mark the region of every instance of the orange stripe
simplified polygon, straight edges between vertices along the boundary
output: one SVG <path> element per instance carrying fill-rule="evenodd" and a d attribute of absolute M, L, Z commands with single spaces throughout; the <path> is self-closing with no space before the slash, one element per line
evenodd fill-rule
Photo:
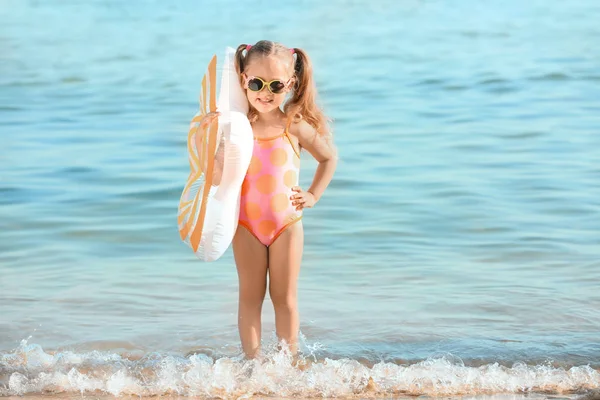
<path fill-rule="evenodd" d="M 201 134 L 197 133 L 193 137 L 197 155 L 198 159 L 198 168 L 201 172 L 205 172 L 206 155 L 205 146 L 204 144 L 206 139 L 206 134 L 208 130 L 208 126 Z"/>
<path fill-rule="evenodd" d="M 192 175 L 191 173 L 190 175 L 187 182 L 184 188 L 184 193 L 190 190 L 192 188 L 191 187 L 196 180 L 199 179 L 202 174 L 198 172 L 197 172 Z M 194 201 L 192 200 L 190 200 L 185 203 L 190 203 Z"/>
<path fill-rule="evenodd" d="M 185 218 L 189 213 L 189 209 L 192 202 L 193 201 L 189 201 L 187 202 L 183 202 L 183 204 L 180 204 L 180 211 L 177 220 L 179 225 L 183 223 Z"/>
<path fill-rule="evenodd" d="M 195 181 L 201 177 L 202 173 L 201 171 L 195 171 L 189 174 L 188 180 L 185 187 L 184 188 L 184 192 L 190 189 L 194 182 Z M 190 200 L 190 202 L 192 201 L 194 200 Z"/>
<path fill-rule="evenodd" d="M 192 200 L 188 200 L 190 201 L 181 201 L 180 204 L 183 209 L 185 207 L 192 203 Z"/>
<path fill-rule="evenodd" d="M 186 225 L 184 225 L 179 231 L 181 239 L 182 239 L 184 242 L 186 238 L 188 233 L 188 226 Z"/>
<path fill-rule="evenodd" d="M 182 240 L 185 240 L 189 232 L 190 226 L 190 209 L 189 204 L 193 202 L 193 200 L 182 202 L 180 199 L 180 204 L 179 208 L 180 214 L 178 217 L 178 224 L 184 222 L 183 226 L 179 230 L 179 232 Z M 190 187 L 194 180 L 188 178 L 182 197 L 189 192 Z M 186 204 L 182 207 L 182 203 Z"/>
<path fill-rule="evenodd" d="M 203 197 L 201 203 L 200 214 L 191 236 L 192 247 L 196 252 L 201 238 L 206 211 L 206 205 L 210 188 L 212 185 L 213 170 L 214 164 L 214 159 L 216 147 L 216 140 L 218 124 L 214 123 L 211 126 L 208 143 L 208 162 L 203 192 Z"/>
<path fill-rule="evenodd" d="M 200 100 L 200 108 L 201 116 L 195 117 L 192 119 L 192 123 L 198 118 L 202 118 L 207 114 L 206 109 L 207 104 L 206 99 L 207 92 L 206 88 L 207 80 L 207 74 L 209 78 L 210 92 L 211 96 L 215 96 L 212 89 L 214 85 L 212 78 L 215 77 L 214 81 L 216 81 L 216 63 L 217 59 L 215 54 L 209 63 L 209 64 L 207 73 L 203 76 L 202 81 L 202 88 Z M 195 157 L 199 164 L 200 169 L 204 169 L 204 157 L 202 156 L 204 153 L 203 148 L 198 148 L 197 146 L 197 150 L 199 157 Z M 210 99 L 211 105 L 214 101 L 214 99 Z M 198 131 L 196 128 L 196 133 Z"/>
<path fill-rule="evenodd" d="M 188 218 L 184 228 L 186 233 L 185 236 L 187 237 L 191 229 L 194 222 L 195 217 L 198 206 L 198 197 L 200 193 L 200 188 L 193 200 L 193 206 L 191 211 L 191 215 Z"/>
<path fill-rule="evenodd" d="M 209 190 L 212 184 L 214 161 L 216 146 L 216 138 L 218 131 L 218 123 L 215 119 L 210 127 L 208 138 L 208 145 L 207 152 L 202 151 L 208 156 L 207 161 L 207 166 L 206 177 L 202 194 L 203 196 L 201 203 L 200 214 L 192 232 L 190 239 L 191 247 L 196 253 L 201 239 L 206 211 L 206 205 L 208 198 Z M 216 111 L 216 54 L 209 63 L 208 72 L 210 88 L 210 94 L 209 103 L 211 108 L 210 112 Z M 205 86 L 202 87 L 205 91 Z M 200 195 L 198 191 L 197 196 Z"/>
<path fill-rule="evenodd" d="M 203 115 L 206 113 L 206 100 L 205 102 L 206 94 L 206 73 L 203 77 L 202 82 L 202 88 L 200 100 L 200 108 Z"/>
<path fill-rule="evenodd" d="M 205 114 L 202 109 L 198 116 L 197 114 L 191 121 L 190 124 L 199 123 L 205 115 Z"/>
<path fill-rule="evenodd" d="M 179 230 L 180 235 L 181 239 L 185 241 L 189 231 L 189 221 L 190 209 L 188 208 L 182 212 L 182 218 L 185 219 L 185 223 L 183 225 Z M 179 223 L 179 219 L 178 217 L 178 221 Z"/>
<path fill-rule="evenodd" d="M 200 193 L 199 189 L 194 198 L 194 204 L 192 209 L 192 213 L 186 224 L 186 232 L 190 233 L 189 232 L 192 228 L 198 206 L 198 197 Z M 198 169 L 195 176 L 198 180 L 204 171 L 202 166 L 204 162 L 205 154 L 203 150 L 204 146 L 201 145 L 199 151 L 197 147 L 196 149 L 200 158 L 198 162 Z M 190 185 L 193 184 L 193 180 L 190 180 Z"/>
<path fill-rule="evenodd" d="M 194 127 L 189 130 L 188 135 L 188 153 L 191 156 L 192 160 L 199 164 L 199 160 L 197 155 L 194 153 L 192 145 L 192 137 L 196 132 L 198 129 L 198 127 Z M 196 169 L 194 165 L 190 162 L 190 166 L 192 169 Z"/>
<path fill-rule="evenodd" d="M 189 190 L 195 180 L 200 178 L 202 171 L 200 167 L 201 161 L 198 156 L 202 154 L 198 150 L 194 151 L 193 140 L 194 140 L 199 129 L 199 125 L 190 128 L 188 135 L 188 152 L 191 156 L 190 165 L 191 172 L 185 187 L 184 192 Z M 197 207 L 197 203 L 195 203 L 191 210 L 188 209 L 186 215 L 181 219 L 186 219 L 184 226 L 179 230 L 182 241 L 187 237 L 192 226 Z M 193 202 L 198 198 L 196 197 L 191 201 Z M 206 80 L 204 76 L 202 80 Z M 198 155 L 195 153 L 198 152 Z"/>
<path fill-rule="evenodd" d="M 197 201 L 200 190 L 199 190 L 195 197 L 194 197 L 192 209 L 191 209 L 189 217 L 188 217 L 184 227 L 181 229 L 185 230 L 185 237 L 187 237 L 193 225 L 196 213 L 198 207 L 198 203 Z"/>
<path fill-rule="evenodd" d="M 216 111 L 216 55 L 214 55 L 210 62 L 208 67 L 208 71 L 210 79 L 210 95 L 209 100 L 210 104 L 210 112 Z"/>
<path fill-rule="evenodd" d="M 193 202 L 193 200 L 185 201 L 180 200 L 179 209 L 180 212 L 178 218 L 178 224 L 181 224 L 185 218 L 190 212 L 189 207 Z M 201 173 L 197 173 L 193 175 L 191 173 L 184 188 L 183 193 L 184 194 L 188 192 L 193 184 L 201 175 Z"/>
<path fill-rule="evenodd" d="M 193 202 L 195 201 L 193 200 L 186 201 L 186 205 L 190 203 L 193 203 L 193 207 L 188 207 L 184 210 L 181 209 L 184 208 L 180 206 L 181 214 L 178 218 L 178 222 L 185 220 L 183 225 L 179 231 L 181 239 L 185 241 L 191 228 L 193 222 L 193 218 L 197 204 Z M 190 176 L 186 184 L 186 188 L 184 190 L 184 195 L 189 192 L 190 188 L 194 181 L 194 176 Z"/>

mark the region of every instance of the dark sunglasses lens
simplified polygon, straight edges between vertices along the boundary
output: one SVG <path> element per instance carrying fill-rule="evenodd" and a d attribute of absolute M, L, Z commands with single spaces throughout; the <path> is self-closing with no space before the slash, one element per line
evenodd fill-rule
<path fill-rule="evenodd" d="M 261 80 L 257 79 L 250 79 L 248 83 L 248 88 L 252 91 L 258 91 L 262 90 L 263 86 L 263 82 Z"/>
<path fill-rule="evenodd" d="M 283 82 L 279 81 L 275 81 L 270 84 L 270 88 L 273 93 L 280 93 L 284 90 L 285 86 L 285 85 Z"/>

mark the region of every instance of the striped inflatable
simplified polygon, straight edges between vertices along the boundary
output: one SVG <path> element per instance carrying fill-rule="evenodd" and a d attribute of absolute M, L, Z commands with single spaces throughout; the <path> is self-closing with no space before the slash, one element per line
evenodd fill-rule
<path fill-rule="evenodd" d="M 238 223 L 241 186 L 252 156 L 253 136 L 251 127 L 247 117 L 248 109 L 248 102 L 235 68 L 234 61 L 235 49 L 227 47 L 221 68 L 221 83 L 217 103 L 217 59 L 216 54 L 211 60 L 202 81 L 200 97 L 200 109 L 191 122 L 188 134 L 187 146 L 191 171 L 180 199 L 178 213 L 178 226 L 181 239 L 192 248 L 197 257 L 204 261 L 214 261 L 221 257 L 231 243 Z M 204 129 L 200 129 L 200 121 L 206 114 L 219 110 L 220 116 Z"/>

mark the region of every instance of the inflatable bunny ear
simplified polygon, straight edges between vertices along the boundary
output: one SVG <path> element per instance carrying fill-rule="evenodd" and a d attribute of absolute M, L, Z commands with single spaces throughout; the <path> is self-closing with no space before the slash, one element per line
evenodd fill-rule
<path fill-rule="evenodd" d="M 179 202 L 178 217 L 179 232 L 182 240 L 191 247 L 195 254 L 203 261 L 214 261 L 221 257 L 232 242 L 238 223 L 241 186 L 249 165 L 253 148 L 253 132 L 247 117 L 248 109 L 248 102 L 235 68 L 235 50 L 229 46 L 225 52 L 224 62 L 219 69 L 221 80 L 217 109 L 216 86 L 217 76 L 217 57 L 213 56 L 203 77 L 200 96 L 200 110 L 191 121 L 187 146 L 191 171 Z M 204 129 L 200 128 L 200 122 L 205 115 L 219 110 L 220 116 Z"/>

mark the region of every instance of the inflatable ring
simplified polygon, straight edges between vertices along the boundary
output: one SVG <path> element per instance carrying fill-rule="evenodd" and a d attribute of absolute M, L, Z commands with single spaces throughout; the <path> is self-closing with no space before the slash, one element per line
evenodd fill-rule
<path fill-rule="evenodd" d="M 202 81 L 200 97 L 200 110 L 191 121 L 187 142 L 188 156 L 191 170 L 179 202 L 178 213 L 178 226 L 181 239 L 192 248 L 197 257 L 204 261 L 214 261 L 221 257 L 232 242 L 238 224 L 241 187 L 252 156 L 253 140 L 252 128 L 247 117 L 248 109 L 248 102 L 235 68 L 235 49 L 228 47 L 225 52 L 224 62 L 220 69 L 221 79 L 218 101 L 216 97 L 217 65 L 216 54 L 211 60 Z M 207 114 L 220 111 L 219 117 L 203 129 L 200 123 Z"/>

